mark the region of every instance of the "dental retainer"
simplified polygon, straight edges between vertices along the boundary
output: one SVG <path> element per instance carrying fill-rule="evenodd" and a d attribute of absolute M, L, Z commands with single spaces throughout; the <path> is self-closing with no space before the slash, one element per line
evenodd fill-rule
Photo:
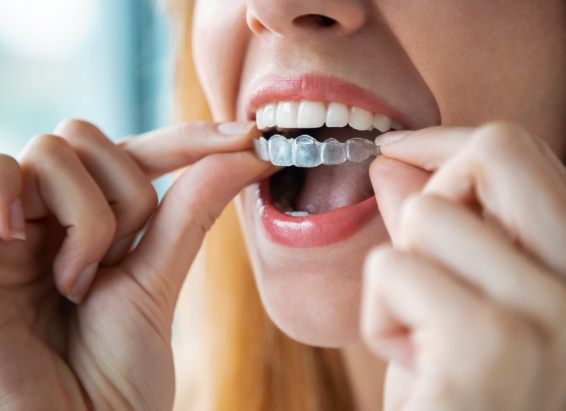
<path fill-rule="evenodd" d="M 268 139 L 263 136 L 254 140 L 254 150 L 259 159 L 270 162 L 276 166 L 293 166 L 307 168 L 316 167 L 320 165 L 338 165 L 348 161 L 359 163 L 381 154 L 379 147 L 372 141 L 361 138 L 351 138 L 342 143 L 333 138 L 320 142 L 311 136 L 305 134 L 294 138 L 287 138 L 279 134 L 275 134 Z"/>

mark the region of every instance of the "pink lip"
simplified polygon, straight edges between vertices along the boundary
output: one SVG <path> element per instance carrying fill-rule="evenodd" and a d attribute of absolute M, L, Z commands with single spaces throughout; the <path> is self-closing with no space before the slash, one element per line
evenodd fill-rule
<path fill-rule="evenodd" d="M 247 106 L 247 117 L 250 121 L 255 118 L 255 111 L 262 106 L 277 101 L 291 101 L 304 100 L 328 102 L 335 102 L 358 107 L 374 113 L 385 114 L 401 123 L 405 127 L 412 128 L 408 119 L 376 95 L 352 83 L 346 81 L 335 76 L 308 73 L 300 75 L 273 75 L 262 78 L 249 98 Z"/>
<path fill-rule="evenodd" d="M 273 206 L 269 193 L 269 179 L 260 182 L 259 191 L 260 218 L 270 240 L 285 246 L 301 248 L 320 247 L 343 241 L 357 232 L 372 219 L 378 216 L 377 204 L 374 196 L 356 204 L 339 208 L 323 213 L 302 217 L 291 217 L 281 212 Z M 406 117 L 374 94 L 356 85 L 334 76 L 309 73 L 297 76 L 273 75 L 262 78 L 256 88 L 249 98 L 247 106 L 247 117 L 250 121 L 255 118 L 255 111 L 260 107 L 271 102 L 304 100 L 340 103 L 361 108 L 371 112 L 385 114 L 398 121 L 406 127 L 410 127 L 410 123 Z"/>
<path fill-rule="evenodd" d="M 355 204 L 326 212 L 302 217 L 291 217 L 281 212 L 272 204 L 269 192 L 269 183 L 267 178 L 259 183 L 259 210 L 260 218 L 270 240 L 285 246 L 300 248 L 320 247 L 330 245 L 344 240 L 353 235 L 371 220 L 378 216 L 377 204 L 375 196 Z"/>

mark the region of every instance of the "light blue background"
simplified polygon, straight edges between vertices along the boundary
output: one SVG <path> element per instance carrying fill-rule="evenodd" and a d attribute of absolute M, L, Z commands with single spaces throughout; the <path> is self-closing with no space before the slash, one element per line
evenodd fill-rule
<path fill-rule="evenodd" d="M 170 123 L 172 114 L 172 57 L 166 13 L 149 0 L 0 0 L 0 152 L 17 156 L 30 138 L 37 134 L 51 132 L 60 120 L 67 118 L 84 118 L 96 124 L 114 139 L 144 131 Z"/>

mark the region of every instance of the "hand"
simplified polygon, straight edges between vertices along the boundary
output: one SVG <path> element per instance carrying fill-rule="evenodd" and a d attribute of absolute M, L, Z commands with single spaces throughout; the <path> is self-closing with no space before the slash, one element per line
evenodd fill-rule
<path fill-rule="evenodd" d="M 0 156 L 0 410 L 171 410 L 174 396 L 174 374 L 170 342 L 172 317 L 180 287 L 205 234 L 223 208 L 242 187 L 272 170 L 248 151 L 254 131 L 249 127 L 230 136 L 221 135 L 213 123 L 196 123 L 155 131 L 115 145 L 95 126 L 81 121 L 66 121 L 53 134 L 35 137 L 21 156 L 19 163 L 7 156 Z M 189 168 L 178 177 L 159 206 L 150 179 L 191 164 Z M 137 247 L 131 251 L 132 242 L 151 216 L 148 227 Z M 79 304 L 75 306 L 62 295 Z"/>
<path fill-rule="evenodd" d="M 546 145 L 516 125 L 496 122 L 477 129 L 438 127 L 408 133 L 404 138 L 383 146 L 384 155 L 372 164 L 370 174 L 393 245 L 384 245 L 371 252 L 366 262 L 362 317 L 362 332 L 366 342 L 376 354 L 390 362 L 385 391 L 385 411 L 470 410 L 515 410 L 560 411 L 566 408 L 566 168 Z"/>

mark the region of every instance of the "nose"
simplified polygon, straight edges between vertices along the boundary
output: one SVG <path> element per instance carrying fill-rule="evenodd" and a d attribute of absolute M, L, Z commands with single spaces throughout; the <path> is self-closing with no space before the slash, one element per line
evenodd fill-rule
<path fill-rule="evenodd" d="M 246 18 L 249 28 L 256 34 L 271 32 L 278 35 L 298 39 L 310 36 L 315 32 L 332 33 L 336 35 L 345 35 L 350 34 L 360 29 L 366 21 L 368 13 L 363 0 L 247 0 L 248 5 Z"/>

